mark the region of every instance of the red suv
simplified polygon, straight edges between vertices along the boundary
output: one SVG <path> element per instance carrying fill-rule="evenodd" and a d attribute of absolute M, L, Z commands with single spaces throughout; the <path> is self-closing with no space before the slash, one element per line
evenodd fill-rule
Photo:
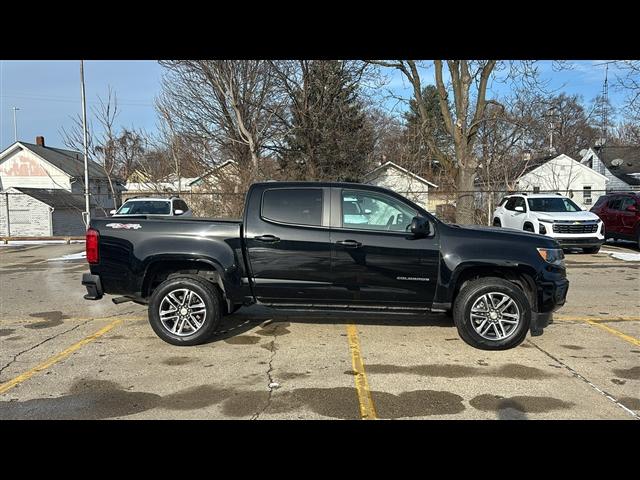
<path fill-rule="evenodd" d="M 596 214 L 603 221 L 605 239 L 609 238 L 631 240 L 637 242 L 640 248 L 640 192 L 623 192 L 619 193 L 611 193 L 601 196 L 590 211 Z"/>

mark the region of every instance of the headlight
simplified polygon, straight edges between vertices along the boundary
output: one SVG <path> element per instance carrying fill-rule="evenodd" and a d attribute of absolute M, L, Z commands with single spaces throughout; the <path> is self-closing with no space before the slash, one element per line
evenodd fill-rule
<path fill-rule="evenodd" d="M 555 265 L 565 267 L 564 258 L 564 253 L 562 249 L 537 248 L 538 253 L 542 257 L 545 262 Z"/>
<path fill-rule="evenodd" d="M 542 234 L 547 234 L 547 231 L 545 225 L 541 223 L 539 223 L 539 233 Z"/>

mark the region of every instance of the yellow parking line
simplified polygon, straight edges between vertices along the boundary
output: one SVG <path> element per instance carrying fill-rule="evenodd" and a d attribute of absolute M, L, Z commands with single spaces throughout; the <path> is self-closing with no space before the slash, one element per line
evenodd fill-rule
<path fill-rule="evenodd" d="M 569 316 L 554 316 L 554 320 L 565 321 L 584 321 L 597 322 L 620 321 L 640 321 L 640 316 L 628 316 L 610 317 L 612 318 L 604 317 L 597 318 L 591 317 Z"/>
<path fill-rule="evenodd" d="M 354 324 L 347 325 L 348 340 L 350 349 L 354 374 L 355 384 L 358 396 L 361 416 L 362 419 L 377 419 L 377 415 L 365 371 L 364 364 L 361 354 L 357 328 Z"/>
<path fill-rule="evenodd" d="M 2 394 L 19 384 L 27 380 L 39 372 L 44 370 L 61 361 L 66 358 L 74 352 L 78 350 L 83 346 L 95 340 L 111 330 L 126 319 L 121 318 L 112 322 L 100 330 L 76 343 L 59 353 L 51 357 L 40 364 L 12 379 L 4 383 L 0 384 L 0 394 Z"/>
<path fill-rule="evenodd" d="M 585 320 L 585 322 L 597 327 L 614 335 L 636 346 L 640 346 L 640 340 L 634 337 L 625 334 L 615 329 L 601 323 L 590 320 Z"/>

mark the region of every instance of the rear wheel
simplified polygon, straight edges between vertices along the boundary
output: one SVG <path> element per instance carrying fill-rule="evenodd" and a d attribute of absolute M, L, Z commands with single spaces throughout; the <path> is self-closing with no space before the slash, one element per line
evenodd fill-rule
<path fill-rule="evenodd" d="M 454 303 L 454 321 L 461 337 L 466 343 L 476 348 L 487 350 L 503 350 L 515 347 L 521 343 L 525 338 L 531 322 L 531 306 L 525 293 L 514 284 L 501 278 L 487 277 L 469 282 L 462 288 Z"/>
<path fill-rule="evenodd" d="M 185 346 L 197 345 L 205 342 L 212 336 L 220 322 L 221 316 L 220 299 L 215 287 L 208 282 L 195 276 L 182 276 L 169 279 L 160 284 L 154 291 L 150 299 L 148 311 L 150 324 L 156 334 L 166 342 L 174 345 Z"/>

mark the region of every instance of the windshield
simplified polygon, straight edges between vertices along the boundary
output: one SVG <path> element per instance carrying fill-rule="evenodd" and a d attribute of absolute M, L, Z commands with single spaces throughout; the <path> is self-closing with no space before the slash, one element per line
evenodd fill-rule
<path fill-rule="evenodd" d="M 528 201 L 530 210 L 540 212 L 577 212 L 582 210 L 577 205 L 568 198 L 556 197 L 552 197 L 548 198 L 529 198 Z"/>
<path fill-rule="evenodd" d="M 170 215 L 170 203 L 166 201 L 130 201 L 124 203 L 117 212 L 116 214 L 123 215 L 123 214 L 132 215 Z"/>

